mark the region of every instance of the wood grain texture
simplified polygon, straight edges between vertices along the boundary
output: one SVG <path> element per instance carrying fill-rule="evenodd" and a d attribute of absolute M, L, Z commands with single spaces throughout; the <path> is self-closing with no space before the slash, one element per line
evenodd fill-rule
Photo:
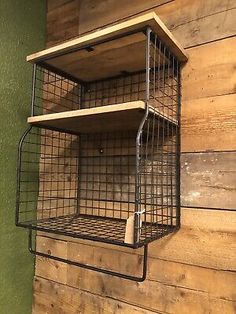
<path fill-rule="evenodd" d="M 72 2 L 75 0 L 47 0 L 47 14 L 51 11 L 52 11 L 57 8 L 60 7 L 61 7 L 66 4 L 70 2 Z"/>
<path fill-rule="evenodd" d="M 185 308 L 192 313 L 196 308 L 196 313 L 203 313 L 207 310 L 211 310 L 215 313 L 234 313 L 235 293 L 234 295 L 235 272 L 230 272 L 236 270 L 235 257 L 235 236 L 234 232 L 236 222 L 235 214 L 227 217 L 224 213 L 199 211 L 188 209 L 184 209 L 181 221 L 184 226 L 176 235 L 171 235 L 150 245 L 148 279 L 144 284 L 138 284 L 112 277 L 88 271 L 43 258 L 37 258 L 36 269 L 37 278 L 46 278 L 52 281 L 75 287 L 77 291 L 87 291 L 93 294 L 104 296 L 138 306 L 142 309 L 146 308 L 156 311 L 166 311 L 165 307 L 168 303 L 168 313 L 180 313 Z M 38 238 L 37 248 L 45 252 L 50 247 L 50 253 L 64 257 L 68 257 L 88 263 L 92 263 L 115 270 L 122 270 L 130 273 L 140 270 L 141 250 L 131 251 L 127 249 L 99 243 L 92 244 L 91 242 L 78 240 L 67 242 L 65 237 L 59 236 L 57 240 L 42 236 Z M 194 219 L 195 223 L 192 225 L 193 211 L 199 219 Z M 57 302 L 65 303 L 60 296 Z M 214 231 L 220 229 L 225 227 L 224 232 Z M 47 304 L 54 299 L 48 298 Z M 195 307 L 195 302 L 202 304 Z M 36 303 L 40 297 L 36 295 Z M 105 309 L 101 308 L 102 314 Z"/>
<path fill-rule="evenodd" d="M 182 205 L 187 206 L 195 206 L 226 208 L 236 209 L 236 171 L 235 167 L 236 163 L 236 153 L 230 152 L 232 153 L 215 153 L 183 154 L 181 157 L 181 195 Z"/>
<path fill-rule="evenodd" d="M 55 127 L 55 128 L 76 133 L 95 133 L 104 132 L 121 131 L 123 127 L 123 122 L 126 121 L 127 123 L 128 130 L 137 130 L 145 112 L 145 103 L 142 101 L 138 101 L 134 102 L 131 102 L 106 106 L 95 107 L 90 109 L 82 109 L 36 116 L 28 118 L 28 123 L 38 126 L 49 127 Z"/>
<path fill-rule="evenodd" d="M 181 226 L 184 227 L 196 229 L 201 230 L 219 232 L 230 233 L 234 233 L 236 229 L 236 216 L 234 211 L 215 210 L 211 209 L 185 208 L 181 208 Z"/>
<path fill-rule="evenodd" d="M 66 286 L 56 283 L 51 282 L 47 280 L 40 278 L 35 278 L 34 287 L 34 295 L 33 314 L 43 314 L 47 313 L 54 314 L 64 313 L 77 314 L 95 314 L 99 313 L 110 314 L 128 314 L 132 313 L 137 314 L 151 314 L 157 312 L 150 311 L 145 309 L 141 309 L 133 305 L 129 304 L 106 297 L 102 297 L 98 295 L 90 293 L 86 291 L 81 291 L 68 286 Z"/>
<path fill-rule="evenodd" d="M 148 281 L 152 281 L 162 283 L 169 286 L 174 286 L 178 289 L 179 288 L 189 289 L 198 293 L 207 293 L 211 296 L 217 298 L 225 299 L 229 301 L 235 301 L 235 296 L 233 287 L 236 279 L 236 275 L 234 272 L 217 270 L 184 264 L 161 259 L 149 258 L 149 266 Z M 39 257 L 37 257 L 37 276 L 43 278 L 64 284 L 72 285 L 77 288 L 85 290 L 90 290 L 83 277 L 87 277 L 92 282 L 96 282 L 96 274 L 92 273 L 88 271 L 74 268 L 68 271 L 64 268 L 65 264 Z M 75 280 L 71 279 L 73 271 L 75 276 Z M 134 267 L 136 267 L 137 263 L 135 264 L 131 262 Z M 130 260 L 127 254 L 125 257 Z M 78 283 L 80 281 L 81 283 L 80 288 Z M 158 267 L 159 272 L 155 271 Z M 111 250 L 109 255 L 113 254 Z M 108 282 L 109 278 L 107 279 L 103 278 Z M 132 300 L 127 301 L 132 303 Z M 103 277 L 101 274 L 99 277 Z"/>
<path fill-rule="evenodd" d="M 84 49 L 60 56 L 47 62 L 54 67 L 61 69 L 65 72 L 78 78 L 83 81 L 92 81 L 120 75 L 122 71 L 131 72 L 136 72 L 145 69 L 145 35 L 140 32 L 115 40 L 114 40 L 97 45 L 91 45 L 91 50 Z M 162 56 L 160 60 L 163 60 Z"/>
<path fill-rule="evenodd" d="M 199 20 L 195 20 L 191 21 L 187 25 L 181 25 L 175 28 L 173 31 L 174 36 L 179 40 L 183 47 L 187 48 L 227 38 L 235 35 L 236 29 L 235 21 L 236 17 L 236 7 L 235 9 L 223 11 L 215 14 L 204 17 Z M 182 35 L 184 31 L 184 36 Z"/>
<path fill-rule="evenodd" d="M 155 10 L 155 8 L 164 4 L 171 2 L 173 0 L 132 0 L 130 1 L 122 0 L 118 2 L 113 0 L 98 1 L 94 0 L 82 0 L 80 8 L 80 18 L 79 29 L 80 33 L 84 33 L 99 28 L 106 26 L 104 25 L 114 24 L 122 20 L 129 18 L 130 16 L 139 15 L 144 11 L 149 10 Z"/>
<path fill-rule="evenodd" d="M 236 41 L 236 37 L 226 39 L 216 42 L 194 48 L 188 49 L 189 56 L 189 60 L 182 70 L 182 99 L 183 103 L 187 100 L 230 94 L 236 93 L 236 73 L 235 69 L 236 65 L 236 56 L 235 51 Z"/>
<path fill-rule="evenodd" d="M 170 243 L 171 236 L 164 239 L 161 246 L 151 245 L 149 257 L 148 280 L 141 284 L 135 283 L 69 266 L 64 268 L 63 264 L 43 258 L 37 258 L 37 276 L 60 282 L 84 291 L 88 291 L 97 295 L 106 296 L 145 308 L 164 311 L 165 304 L 168 304 L 168 312 L 172 313 L 180 312 L 186 305 L 188 312 L 198 299 L 202 299 L 203 304 L 196 308 L 197 313 L 203 313 L 207 309 L 217 313 L 216 306 L 227 313 L 233 313 L 233 305 L 235 301 L 234 286 L 236 273 L 224 269 L 229 267 L 230 259 L 232 270 L 236 269 L 234 247 L 235 234 L 226 233 L 194 230 L 182 228 L 176 235 L 175 243 Z M 125 249 L 112 247 L 107 245 L 97 244 L 68 243 L 63 240 L 56 241 L 46 237 L 40 237 L 39 248 L 45 250 L 51 241 L 52 254 L 58 254 L 63 257 L 68 256 L 77 260 L 96 263 L 96 265 L 130 272 L 140 269 L 141 257 Z M 169 256 L 162 256 L 163 250 L 169 251 Z M 50 268 L 49 275 L 44 272 L 45 268 Z M 180 259 L 175 261 L 177 251 Z M 186 240 L 190 248 L 186 250 Z M 175 303 L 174 298 L 178 298 L 179 302 Z M 223 304 L 222 300 L 231 301 Z M 178 248 L 173 250 L 172 244 Z M 208 258 L 210 253 L 212 260 Z M 212 264 L 213 259 L 215 264 Z"/>
<path fill-rule="evenodd" d="M 47 21 L 47 47 L 54 45 L 58 43 L 69 39 L 77 36 L 78 34 L 79 12 L 80 0 L 57 0 L 59 1 L 52 0 L 47 1 L 48 6 Z"/>
<path fill-rule="evenodd" d="M 48 15 L 48 47 L 68 39 L 75 37 L 79 35 L 120 21 L 126 19 L 131 16 L 136 16 L 142 14 L 141 12 L 149 12 L 154 10 L 181 43 L 186 47 L 200 44 L 229 37 L 235 34 L 235 10 L 231 10 L 236 8 L 234 0 L 216 0 L 209 2 L 202 0 L 196 0 L 190 1 L 186 0 L 140 1 L 123 1 L 122 5 L 114 0 L 97 1 L 93 0 L 81 0 L 67 1 L 61 0 L 61 6 L 53 0 L 51 0 L 48 5 L 51 9 Z M 68 13 L 64 15 L 63 11 Z"/>
<path fill-rule="evenodd" d="M 124 299 L 120 301 L 113 297 L 109 297 L 109 286 L 106 286 L 106 281 L 102 281 L 94 283 L 93 290 L 99 285 L 104 291 L 104 296 L 103 298 L 96 294 L 83 290 L 79 290 L 69 286 L 65 286 L 57 283 L 50 282 L 41 278 L 36 278 L 35 281 L 34 309 L 33 313 L 44 313 L 49 310 L 49 313 L 80 313 L 84 314 L 91 313 L 126 313 L 171 313 L 169 312 L 185 314 L 190 313 L 204 313 L 209 310 L 215 313 L 234 313 L 234 303 L 230 301 L 210 297 L 201 293 L 197 294 L 189 290 L 183 289 L 178 289 L 175 287 L 164 287 L 160 284 L 156 284 L 152 282 L 146 283 L 139 285 L 132 283 L 120 289 L 119 285 L 122 285 L 121 280 L 113 280 L 113 287 L 121 292 L 121 294 L 127 293 L 136 299 L 142 296 L 143 302 L 142 308 L 129 303 Z M 151 300 L 157 300 L 159 305 L 153 309 L 153 302 L 148 302 L 149 296 L 152 296 Z M 137 285 L 142 293 L 136 295 Z M 194 301 L 194 309 L 189 305 Z"/>
<path fill-rule="evenodd" d="M 154 10 L 156 14 L 160 17 L 184 47 L 192 46 L 232 36 L 236 33 L 235 25 L 236 11 L 234 10 L 236 6 L 234 1 L 223 1 L 217 0 L 207 3 L 202 0 L 195 0 L 191 1 L 185 0 L 176 0 L 159 6 L 157 1 L 157 8 L 152 8 L 150 3 L 147 12 Z M 117 23 L 121 19 L 126 19 L 131 15 L 139 15 L 141 10 L 138 2 L 134 7 L 129 0 L 129 4 L 118 7 L 115 0 L 109 0 L 103 1 L 94 6 L 94 0 L 85 1 L 81 0 L 79 32 L 82 33 L 87 32 L 111 23 Z M 90 8 L 89 13 L 88 12 L 87 8 Z M 112 9 L 117 6 L 116 10 Z M 127 5 L 130 8 L 127 10 Z"/>
<path fill-rule="evenodd" d="M 181 142 L 181 152 L 191 152 L 215 150 L 219 151 L 234 150 L 236 149 L 236 94 L 229 94 L 231 95 L 226 95 L 189 100 L 183 101 L 182 106 L 182 114 L 181 121 L 182 129 L 181 133 L 182 137 Z"/>

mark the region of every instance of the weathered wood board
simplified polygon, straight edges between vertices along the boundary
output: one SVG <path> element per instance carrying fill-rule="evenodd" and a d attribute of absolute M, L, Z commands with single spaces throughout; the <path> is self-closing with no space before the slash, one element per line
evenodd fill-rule
<path fill-rule="evenodd" d="M 95 291 L 96 287 L 104 291 L 105 298 L 96 293 L 92 293 L 82 289 L 80 290 L 49 281 L 41 278 L 35 278 L 35 292 L 34 296 L 35 300 L 33 313 L 44 313 L 48 311 L 51 313 L 79 313 L 83 314 L 92 313 L 98 313 L 98 308 L 101 313 L 111 314 L 146 313 L 191 313 L 195 314 L 202 313 L 209 310 L 217 314 L 226 313 L 233 313 L 234 309 L 234 302 L 226 300 L 214 298 L 202 293 L 197 294 L 193 291 L 187 289 L 165 286 L 159 283 L 147 282 L 140 285 L 130 283 L 121 289 L 121 280 L 112 280 L 113 287 L 120 291 L 124 298 L 121 295 L 119 302 L 114 296 L 108 297 L 110 287 L 106 285 L 106 281 L 101 280 L 91 285 Z M 128 294 L 143 302 L 142 306 L 127 302 L 125 296 Z M 137 285 L 140 293 L 136 294 L 137 290 Z M 149 295 L 153 301 L 149 302 Z M 191 307 L 194 302 L 194 308 Z M 155 304 L 152 303 L 156 300 Z"/>
<path fill-rule="evenodd" d="M 97 3 L 96 0 L 81 0 L 79 19 L 79 32 L 84 33 L 109 24 L 117 22 L 122 19 L 126 19 L 131 15 L 140 15 L 146 5 L 146 9 L 153 10 L 159 16 L 185 47 L 192 46 L 201 43 L 227 37 L 235 34 L 235 8 L 235 4 L 233 0 L 229 1 L 225 0 L 223 1 L 217 0 L 207 3 L 202 0 L 196 0 L 190 1 L 186 0 L 170 1 L 164 5 L 160 5 L 160 1 L 155 1 L 156 7 L 152 7 L 154 3 L 137 1 L 134 6 L 131 2 L 123 1 L 125 5 L 118 5 L 117 0 L 107 0 Z"/>
<path fill-rule="evenodd" d="M 190 206 L 211 208 L 213 207 L 225 209 L 229 208 L 236 209 L 236 152 L 227 152 L 225 153 L 209 153 L 187 154 L 182 154 L 181 159 L 181 203 L 185 206 Z"/>
<path fill-rule="evenodd" d="M 99 296 L 86 291 L 81 291 L 76 289 L 72 287 L 66 286 L 56 283 L 51 282 L 47 280 L 40 278 L 35 278 L 34 288 L 35 286 L 34 299 L 33 314 L 43 314 L 47 313 L 54 314 L 64 313 L 77 314 L 79 313 L 84 314 L 98 314 L 96 313 L 112 314 L 116 313 L 117 314 L 153 314 L 158 312 L 154 311 L 156 312 L 143 308 L 141 309 L 137 306 L 120 301 L 114 300 L 112 298 L 104 297 Z"/>
<path fill-rule="evenodd" d="M 214 150 L 219 151 L 236 150 L 236 94 L 230 94 L 221 96 L 209 97 L 183 101 L 182 106 L 182 113 L 181 122 L 182 128 L 181 133 L 182 137 L 181 142 L 181 152 L 214 151 Z"/>
<path fill-rule="evenodd" d="M 236 56 L 235 52 L 236 40 L 236 36 L 228 39 L 224 39 L 220 41 L 214 42 L 204 45 L 188 49 L 189 56 L 189 60 L 182 70 L 182 97 L 183 105 L 187 99 L 188 100 L 230 94 L 236 93 L 236 73 L 235 69 L 236 63 Z"/>

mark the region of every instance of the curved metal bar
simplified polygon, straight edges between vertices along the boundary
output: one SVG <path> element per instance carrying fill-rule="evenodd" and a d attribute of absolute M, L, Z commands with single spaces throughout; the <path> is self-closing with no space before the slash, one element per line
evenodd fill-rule
<path fill-rule="evenodd" d="M 151 31 L 152 31 L 150 27 L 149 26 L 146 30 L 146 52 L 145 56 L 146 68 L 146 86 L 145 113 L 140 123 L 136 138 L 136 167 L 135 188 L 135 207 L 134 228 L 134 243 L 138 242 L 139 240 L 138 231 L 140 224 L 140 215 L 137 213 L 141 211 L 139 207 L 140 201 L 140 183 L 139 174 L 140 168 L 139 170 L 140 156 L 140 145 L 141 145 L 140 141 L 145 123 L 148 118 L 149 112 L 149 108 L 148 104 L 149 100 L 149 96 L 150 70 L 150 39 Z"/>
<path fill-rule="evenodd" d="M 89 265 L 74 261 L 66 259 L 56 256 L 36 251 L 36 249 L 33 249 L 32 244 L 32 229 L 29 229 L 28 247 L 30 252 L 30 253 L 47 258 L 48 258 L 61 262 L 78 267 L 87 269 L 93 271 L 95 271 L 109 275 L 110 275 L 125 279 L 138 282 L 142 282 L 146 279 L 147 271 L 147 262 L 148 248 L 148 244 L 144 245 L 143 265 L 142 272 L 142 276 L 140 277 L 133 276 L 113 271 L 102 268 L 94 267 L 96 266 Z"/>
<path fill-rule="evenodd" d="M 18 146 L 17 161 L 17 179 L 16 196 L 16 203 L 15 220 L 15 224 L 18 225 L 19 219 L 19 213 L 20 195 L 20 182 L 21 164 L 21 160 L 22 146 L 25 139 L 27 135 L 28 135 L 32 128 L 32 126 L 30 126 L 23 134 L 20 139 L 19 142 Z"/>

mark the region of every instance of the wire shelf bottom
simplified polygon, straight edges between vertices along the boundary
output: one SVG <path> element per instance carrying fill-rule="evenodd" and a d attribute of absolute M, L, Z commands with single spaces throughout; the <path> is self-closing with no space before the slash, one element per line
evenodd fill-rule
<path fill-rule="evenodd" d="M 126 220 L 98 216 L 84 215 L 79 215 L 72 215 L 48 218 L 32 222 L 25 223 L 23 227 L 26 227 L 51 233 L 61 234 L 66 236 L 70 236 L 76 238 L 82 238 L 94 241 L 103 242 L 130 247 L 140 247 L 147 243 L 164 236 L 176 230 L 176 226 L 161 225 L 159 224 L 143 223 L 139 244 L 135 245 L 129 244 L 124 242 L 126 225 Z"/>

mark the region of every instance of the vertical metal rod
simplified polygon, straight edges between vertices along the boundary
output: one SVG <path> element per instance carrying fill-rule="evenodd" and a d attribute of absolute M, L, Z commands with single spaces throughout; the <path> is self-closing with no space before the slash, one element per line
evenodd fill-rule
<path fill-rule="evenodd" d="M 150 61 L 150 44 L 151 28 L 147 28 L 147 32 L 146 47 L 146 57 L 145 55 L 146 61 L 146 92 L 146 108 L 148 105 L 150 94 Z"/>
<path fill-rule="evenodd" d="M 176 59 L 177 65 L 177 75 L 178 85 L 177 92 L 178 90 L 177 115 L 177 120 L 178 122 L 176 138 L 176 148 L 177 152 L 176 157 L 176 224 L 179 229 L 181 221 L 180 218 L 180 209 L 181 205 L 180 190 L 180 162 L 181 142 L 181 132 L 180 134 L 181 126 L 181 76 L 179 67 L 179 63 Z"/>
<path fill-rule="evenodd" d="M 141 157 L 140 154 L 141 144 L 142 132 L 146 119 L 147 121 L 148 113 L 148 106 L 150 91 L 149 89 L 150 87 L 150 40 L 151 29 L 149 26 L 146 30 L 146 49 L 145 53 L 146 71 L 146 79 L 145 77 L 146 83 L 145 81 L 146 87 L 145 94 L 146 107 L 145 114 L 140 124 L 136 139 L 136 165 L 135 188 L 135 204 L 134 227 L 134 244 L 136 244 L 139 240 L 140 217 L 141 205 L 141 193 L 140 170 L 140 161 Z"/>
<path fill-rule="evenodd" d="M 33 66 L 32 81 L 32 89 L 31 104 L 31 116 L 34 116 L 34 112 L 35 98 L 35 92 L 36 78 L 36 74 L 37 66 L 35 63 Z"/>
<path fill-rule="evenodd" d="M 81 180 L 81 137 L 79 134 L 78 139 L 78 156 L 77 160 L 78 164 L 77 165 L 77 205 L 76 212 L 78 216 L 80 213 L 80 204 Z M 80 104 L 79 109 L 82 109 L 83 107 L 84 94 L 85 90 L 84 86 L 80 85 Z"/>

